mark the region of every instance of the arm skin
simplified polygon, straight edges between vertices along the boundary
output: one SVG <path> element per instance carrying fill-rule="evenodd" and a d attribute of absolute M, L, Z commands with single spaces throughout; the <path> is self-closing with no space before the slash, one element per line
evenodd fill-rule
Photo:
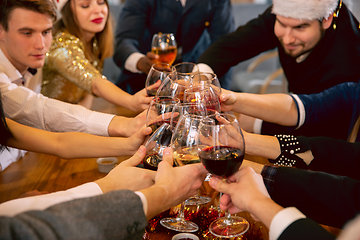
<path fill-rule="evenodd" d="M 128 117 L 118 116 L 113 117 L 108 126 L 108 132 L 109 136 L 116 137 L 129 137 L 141 129 L 146 123 L 146 118 L 147 110 L 144 110 L 144 111 L 133 118 Z"/>
<path fill-rule="evenodd" d="M 148 209 L 145 212 L 148 220 L 160 213 L 185 201 L 187 198 L 196 194 L 198 188 L 201 186 L 207 172 L 201 163 L 187 165 L 180 167 L 173 167 L 172 151 L 169 147 L 164 150 L 163 160 L 159 164 L 155 179 L 155 184 L 148 188 L 140 191 L 146 196 Z"/>
<path fill-rule="evenodd" d="M 147 109 L 151 101 L 152 97 L 148 97 L 145 88 L 133 95 L 131 95 L 121 89 L 108 80 L 101 78 L 95 78 L 92 83 L 92 93 L 97 96 L 101 97 L 106 100 L 113 104 L 127 108 L 133 111 L 141 111 Z"/>
<path fill-rule="evenodd" d="M 67 133 L 55 133 L 29 127 L 15 122 L 7 118 L 7 123 L 14 137 L 8 140 L 8 146 L 38 152 L 55 155 L 64 158 L 95 157 L 130 155 L 134 154 L 138 148 L 144 141 L 147 135 L 151 133 L 151 128 L 142 128 L 135 134 L 129 138 L 114 138 L 97 136 L 89 134 L 73 132 Z"/>
<path fill-rule="evenodd" d="M 221 107 L 222 111 L 234 111 L 246 115 L 261 119 L 265 121 L 271 122 L 286 126 L 296 126 L 298 119 L 298 114 L 296 105 L 293 100 L 291 96 L 287 94 L 262 94 L 240 93 L 236 93 L 228 90 L 224 90 L 220 98 L 221 100 Z"/>

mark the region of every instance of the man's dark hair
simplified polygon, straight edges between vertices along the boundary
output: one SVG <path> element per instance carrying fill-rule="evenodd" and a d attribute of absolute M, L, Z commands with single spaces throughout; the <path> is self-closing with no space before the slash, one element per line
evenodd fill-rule
<path fill-rule="evenodd" d="M 6 32 L 8 29 L 8 25 L 10 17 L 11 14 L 13 10 L 17 8 L 21 8 L 25 9 L 44 14 L 48 14 L 55 22 L 56 18 L 56 8 L 54 3 L 53 0 L 0 0 L 0 24 L 4 29 Z"/>

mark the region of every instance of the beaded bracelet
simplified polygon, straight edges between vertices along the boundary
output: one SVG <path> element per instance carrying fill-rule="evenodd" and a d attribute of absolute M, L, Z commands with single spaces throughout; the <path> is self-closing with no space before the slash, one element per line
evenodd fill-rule
<path fill-rule="evenodd" d="M 296 155 L 296 153 L 301 153 L 306 151 L 309 149 L 304 149 L 302 145 L 301 145 L 296 137 L 292 135 L 284 135 L 280 134 L 274 136 L 277 137 L 277 138 L 279 142 L 281 150 L 281 154 L 274 160 L 269 159 L 270 162 L 276 164 L 274 165 L 293 167 L 293 166 L 299 168 L 307 168 L 307 164 L 301 158 Z"/>

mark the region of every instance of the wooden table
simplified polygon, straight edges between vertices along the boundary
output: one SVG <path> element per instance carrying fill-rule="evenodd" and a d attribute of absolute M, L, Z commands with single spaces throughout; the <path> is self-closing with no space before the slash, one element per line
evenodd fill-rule
<path fill-rule="evenodd" d="M 12 164 L 4 171 L 0 173 L 0 203 L 27 195 L 31 191 L 47 192 L 48 193 L 68 189 L 103 177 L 105 174 L 99 172 L 97 167 L 96 158 L 76 159 L 66 160 L 54 156 L 30 152 L 28 152 L 22 159 Z M 259 239 L 268 240 L 268 229 L 260 222 L 255 222 L 247 212 L 239 214 L 244 217 L 250 222 L 251 226 L 249 233 L 245 235 L 243 239 Z M 104 112 L 128 116 L 130 117 L 136 114 L 123 108 L 117 108 L 112 105 L 107 103 L 100 99 L 96 99 L 93 109 L 101 110 Z M 156 233 L 149 231 L 147 239 L 165 240 L 169 240 L 177 232 L 166 231 L 160 227 L 156 227 Z M 213 201 L 210 205 L 217 206 L 218 197 L 218 193 L 216 192 L 205 183 L 201 189 L 212 197 Z M 267 163 L 266 159 L 256 157 L 251 159 L 261 163 Z M 118 157 L 118 163 L 128 158 L 129 157 Z M 201 238 L 205 240 L 210 238 Z"/>

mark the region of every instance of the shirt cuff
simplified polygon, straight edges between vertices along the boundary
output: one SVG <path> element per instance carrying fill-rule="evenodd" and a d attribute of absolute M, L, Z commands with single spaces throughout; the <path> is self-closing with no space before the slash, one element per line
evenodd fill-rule
<path fill-rule="evenodd" d="M 293 94 L 291 95 L 294 100 L 294 102 L 295 100 L 298 108 L 298 124 L 296 129 L 300 128 L 304 123 L 305 119 L 305 108 L 303 103 L 300 98 L 295 94 Z"/>
<path fill-rule="evenodd" d="M 17 161 L 27 153 L 27 151 L 14 148 L 8 147 L 8 149 L 4 149 L 4 151 L 0 153 L 0 159 L 1 171 L 3 171 L 12 163 Z"/>
<path fill-rule="evenodd" d="M 143 57 L 146 56 L 143 54 L 138 52 L 134 52 L 136 53 L 133 53 L 126 59 L 124 67 L 125 67 L 125 69 L 131 72 L 136 73 L 140 73 L 142 72 L 138 70 L 136 66 L 137 66 L 138 61 Z"/>
<path fill-rule="evenodd" d="M 255 119 L 253 127 L 253 133 L 257 134 L 261 134 L 261 132 L 263 120 L 259 119 Z"/>
<path fill-rule="evenodd" d="M 214 73 L 214 72 L 211 67 L 206 64 L 202 63 L 198 63 L 200 64 L 197 64 L 199 69 L 199 72 L 203 72 Z"/>
<path fill-rule="evenodd" d="M 135 194 L 137 194 L 140 198 L 142 202 L 143 206 L 143 209 L 146 216 L 147 213 L 147 200 L 145 196 L 142 192 L 136 191 Z"/>
<path fill-rule="evenodd" d="M 13 200 L 0 204 L 0 215 L 12 217 L 23 212 L 33 210 L 44 210 L 54 205 L 64 202 L 76 199 L 97 196 L 103 193 L 100 187 L 94 182 L 90 182 L 64 191 L 60 191 L 48 194 L 38 195 L 37 196 L 21 198 Z"/>
<path fill-rule="evenodd" d="M 304 218 L 306 218 L 306 216 L 297 209 L 294 207 L 289 207 L 282 210 L 275 215 L 270 224 L 269 233 L 269 240 L 274 240 L 278 239 L 284 230 L 290 225 L 297 220 Z"/>

